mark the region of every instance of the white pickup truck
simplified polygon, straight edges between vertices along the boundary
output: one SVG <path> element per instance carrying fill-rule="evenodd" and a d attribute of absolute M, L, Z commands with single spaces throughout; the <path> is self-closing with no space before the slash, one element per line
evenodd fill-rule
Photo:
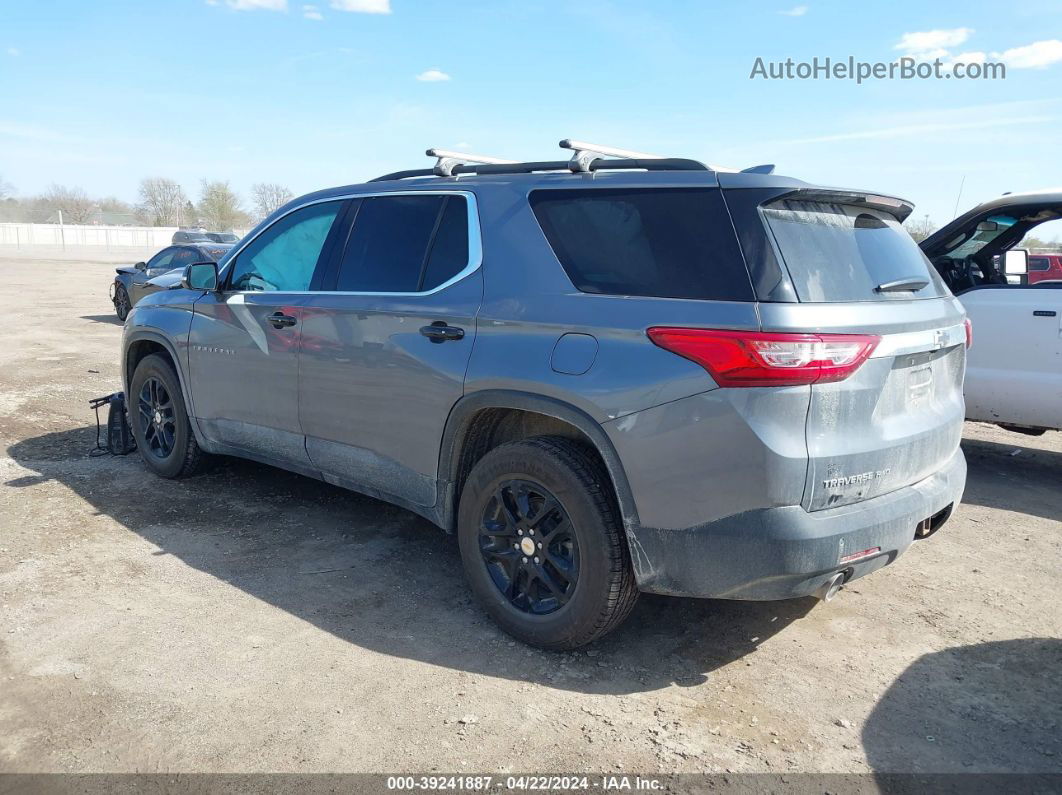
<path fill-rule="evenodd" d="M 1062 218 L 1062 190 L 1036 193 L 1008 194 L 971 209 L 923 241 L 921 247 L 965 308 L 972 323 L 974 342 L 969 352 L 964 392 L 968 419 L 994 423 L 1017 432 L 1039 434 L 1048 429 L 1062 429 L 1062 280 L 1027 284 L 1028 253 L 1015 247 L 1034 226 Z"/>

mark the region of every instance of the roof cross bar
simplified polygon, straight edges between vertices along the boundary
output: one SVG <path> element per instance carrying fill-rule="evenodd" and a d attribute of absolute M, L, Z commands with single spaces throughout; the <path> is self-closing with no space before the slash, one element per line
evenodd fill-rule
<path fill-rule="evenodd" d="M 560 148 L 572 150 L 573 154 L 569 166 L 573 172 L 590 172 L 592 163 L 602 155 L 616 158 L 640 160 L 653 159 L 667 159 L 661 156 L 605 145 L 600 145 L 567 138 L 559 142 Z"/>
<path fill-rule="evenodd" d="M 569 167 L 574 172 L 586 172 L 592 170 L 590 164 L 601 155 L 624 159 L 644 160 L 671 159 L 663 156 L 639 152 L 606 145 L 601 145 L 568 138 L 559 142 L 560 147 L 574 151 Z M 739 169 L 707 164 L 708 169 L 718 172 L 724 172 L 737 173 Z M 771 173 L 766 171 L 756 171 L 755 173 Z"/>
<path fill-rule="evenodd" d="M 455 167 L 470 163 L 478 164 L 507 165 L 515 163 L 516 161 L 437 148 L 428 148 L 425 155 L 438 158 L 433 170 L 434 174 L 438 176 L 452 176 Z"/>

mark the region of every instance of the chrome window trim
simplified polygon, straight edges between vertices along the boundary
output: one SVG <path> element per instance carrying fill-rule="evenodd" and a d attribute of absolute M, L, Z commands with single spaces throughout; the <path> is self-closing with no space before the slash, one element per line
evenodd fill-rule
<path fill-rule="evenodd" d="M 435 195 L 464 197 L 466 203 L 468 222 L 468 238 L 469 260 L 465 267 L 448 280 L 429 290 L 417 292 L 373 292 L 320 290 L 286 291 L 228 290 L 225 295 L 247 294 L 256 295 L 282 294 L 287 295 L 333 295 L 399 297 L 417 297 L 433 295 L 466 278 L 481 267 L 483 254 L 479 212 L 475 193 L 463 190 L 409 190 L 405 191 L 373 191 L 352 193 L 328 197 L 304 203 L 292 208 L 255 234 L 242 241 L 232 252 L 219 275 L 219 280 L 223 282 L 230 264 L 235 262 L 244 248 L 284 218 L 295 212 L 317 204 L 377 197 Z"/>

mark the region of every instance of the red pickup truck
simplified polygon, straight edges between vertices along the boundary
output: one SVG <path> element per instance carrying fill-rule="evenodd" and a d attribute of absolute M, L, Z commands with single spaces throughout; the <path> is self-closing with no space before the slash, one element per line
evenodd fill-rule
<path fill-rule="evenodd" d="M 1054 280 L 1062 281 L 1062 254 L 1037 254 L 1028 256 L 1028 270 L 1027 275 L 1029 284 L 1034 284 L 1041 281 Z"/>

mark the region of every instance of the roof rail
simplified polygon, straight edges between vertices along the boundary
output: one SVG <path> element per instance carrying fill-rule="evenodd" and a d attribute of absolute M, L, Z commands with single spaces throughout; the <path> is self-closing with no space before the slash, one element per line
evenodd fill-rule
<path fill-rule="evenodd" d="M 383 175 L 369 181 L 375 182 L 434 176 L 453 177 L 464 175 L 513 174 L 558 171 L 586 173 L 604 170 L 693 171 L 722 170 L 691 159 L 665 157 L 616 147 L 589 143 L 572 139 L 564 139 L 559 142 L 562 148 L 574 150 L 571 160 L 521 162 L 436 148 L 425 150 L 428 156 L 438 158 L 434 168 L 404 170 Z"/>
<path fill-rule="evenodd" d="M 436 176 L 452 176 L 454 167 L 469 163 L 498 165 L 515 163 L 516 161 L 437 148 L 430 148 L 425 151 L 426 156 L 438 158 L 433 171 Z"/>
<path fill-rule="evenodd" d="M 589 164 L 588 171 L 592 172 L 608 170 L 685 171 L 706 171 L 711 170 L 704 164 L 693 160 L 678 158 L 640 159 L 615 159 L 597 158 Z M 476 175 L 523 174 L 542 172 L 560 172 L 571 173 L 570 160 L 519 162 L 508 164 L 462 164 L 453 166 L 450 176 Z M 439 176 L 434 169 L 412 169 L 389 173 L 373 179 L 368 182 L 379 182 L 421 177 Z"/>

